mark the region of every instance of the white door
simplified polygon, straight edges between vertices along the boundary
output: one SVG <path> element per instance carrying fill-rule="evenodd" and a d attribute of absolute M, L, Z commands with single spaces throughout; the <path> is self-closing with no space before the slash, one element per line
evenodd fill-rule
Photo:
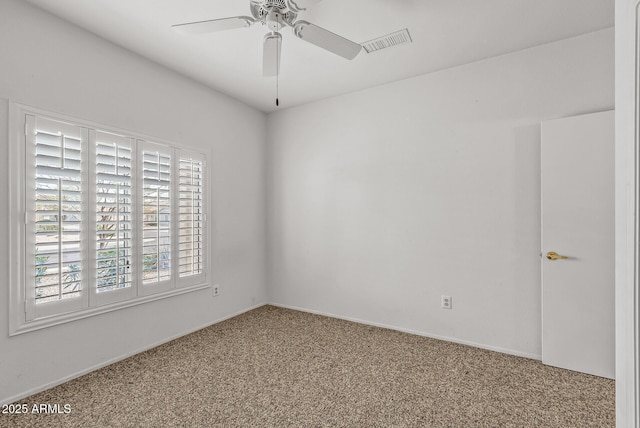
<path fill-rule="evenodd" d="M 541 170 L 542 212 L 542 359 L 544 364 L 610 378 L 615 376 L 614 272 L 614 112 L 610 111 L 542 122 Z"/>

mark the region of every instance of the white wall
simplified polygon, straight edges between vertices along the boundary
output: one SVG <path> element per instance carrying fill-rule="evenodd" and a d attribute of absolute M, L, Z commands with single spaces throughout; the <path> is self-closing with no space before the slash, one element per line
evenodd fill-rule
<path fill-rule="evenodd" d="M 268 238 L 269 300 L 274 303 L 374 323 L 537 358 L 541 355 L 540 242 L 540 121 L 614 108 L 614 40 L 612 28 L 578 37 L 268 115 Z M 453 310 L 439 309 L 442 294 L 453 296 Z"/>
<path fill-rule="evenodd" d="M 0 0 L 0 172 L 1 176 L 0 200 L 7 199 L 8 105 L 9 100 L 173 141 L 210 149 L 213 163 L 213 219 L 214 225 L 213 280 L 221 285 L 221 295 L 214 298 L 210 290 L 191 293 L 13 337 L 8 337 L 8 252 L 13 250 L 5 244 L 0 245 L 0 402 L 18 398 L 86 370 L 198 328 L 265 302 L 265 148 L 266 119 L 264 114 L 210 90 L 20 1 Z M 8 206 L 0 203 L 0 237 L 8 237 Z"/>

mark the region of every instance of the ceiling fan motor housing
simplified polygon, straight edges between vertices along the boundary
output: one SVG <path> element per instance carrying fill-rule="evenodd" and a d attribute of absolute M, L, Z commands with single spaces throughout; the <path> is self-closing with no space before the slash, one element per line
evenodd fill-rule
<path fill-rule="evenodd" d="M 294 8 L 289 0 L 252 0 L 250 9 L 254 18 L 258 21 L 269 26 L 272 31 L 277 31 L 284 25 L 291 25 L 295 20 L 297 16 L 296 11 L 300 11 L 295 6 Z"/>

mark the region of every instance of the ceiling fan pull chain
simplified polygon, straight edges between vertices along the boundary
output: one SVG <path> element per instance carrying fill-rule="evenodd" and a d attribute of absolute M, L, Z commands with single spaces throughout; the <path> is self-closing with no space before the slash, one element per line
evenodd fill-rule
<path fill-rule="evenodd" d="M 277 66 L 276 73 L 276 106 L 279 107 L 279 69 L 280 63 L 279 58 L 280 60 L 280 54 L 279 52 L 280 48 L 280 44 L 278 44 L 276 52 L 276 62 Z"/>

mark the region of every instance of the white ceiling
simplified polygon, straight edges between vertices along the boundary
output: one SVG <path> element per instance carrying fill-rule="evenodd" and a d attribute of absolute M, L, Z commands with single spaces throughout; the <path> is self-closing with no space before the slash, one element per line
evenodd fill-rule
<path fill-rule="evenodd" d="M 297 16 L 359 43 L 408 27 L 414 43 L 370 54 L 363 52 L 353 61 L 348 61 L 296 38 L 289 29 L 283 29 L 282 59 L 279 85 L 281 109 L 438 70 L 614 26 L 614 0 L 323 0 Z M 186 35 L 177 33 L 169 27 L 173 24 L 242 15 L 250 17 L 249 0 L 28 0 L 28 1 L 102 37 L 266 112 L 274 111 L 276 79 L 262 77 L 262 41 L 267 29 L 261 25 L 205 35 Z M 297 0 L 300 5 L 318 0 Z"/>

